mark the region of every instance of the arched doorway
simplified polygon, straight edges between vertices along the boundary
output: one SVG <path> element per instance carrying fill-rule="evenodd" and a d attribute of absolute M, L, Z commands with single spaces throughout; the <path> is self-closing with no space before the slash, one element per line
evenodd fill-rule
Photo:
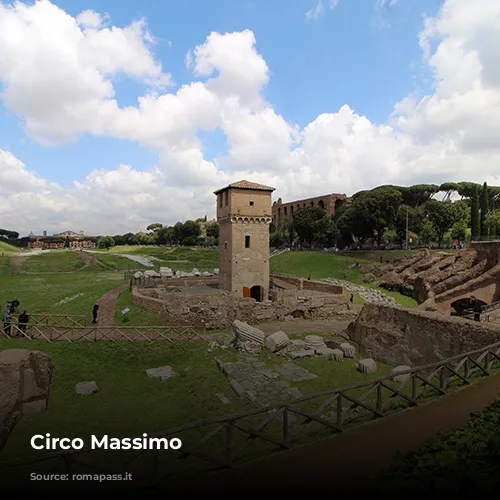
<path fill-rule="evenodd" d="M 250 288 L 250 297 L 255 299 L 256 301 L 261 302 L 263 299 L 263 287 L 258 285 L 256 285 Z"/>

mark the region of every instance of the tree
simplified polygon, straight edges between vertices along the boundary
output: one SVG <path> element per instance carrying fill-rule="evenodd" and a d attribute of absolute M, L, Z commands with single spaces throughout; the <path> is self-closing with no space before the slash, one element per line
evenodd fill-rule
<path fill-rule="evenodd" d="M 98 239 L 98 240 L 97 244 L 99 248 L 106 248 L 108 251 L 110 247 L 111 247 L 115 245 L 115 243 L 114 239 L 110 236 L 103 236 Z"/>
<path fill-rule="evenodd" d="M 323 209 L 316 207 L 305 207 L 296 211 L 293 216 L 293 225 L 300 239 L 308 244 L 311 249 L 314 241 L 321 233 L 322 224 L 318 222 L 323 219 L 326 213 Z"/>
<path fill-rule="evenodd" d="M 150 224 L 146 229 L 149 231 L 151 231 L 155 232 L 163 228 L 163 225 L 160 223 L 152 223 L 154 224 Z"/>
<path fill-rule="evenodd" d="M 354 201 L 353 206 L 357 212 L 356 215 L 357 222 L 364 221 L 363 236 L 368 237 L 373 236 L 376 240 L 379 247 L 381 245 L 384 233 L 387 228 L 392 229 L 395 224 L 397 211 L 402 201 L 402 195 L 399 190 L 391 186 L 383 186 L 374 189 L 361 195 Z M 353 232 L 356 236 L 356 226 Z"/>
<path fill-rule="evenodd" d="M 480 232 L 481 225 L 480 225 L 479 202 L 479 192 L 478 185 L 474 185 L 472 196 L 471 205 L 471 233 L 472 239 L 476 239 L 480 236 Z"/>
<path fill-rule="evenodd" d="M 454 224 L 459 221 L 466 218 L 468 209 L 466 205 L 462 203 L 442 202 L 435 200 L 430 200 L 425 205 L 425 212 L 429 219 L 432 223 L 437 235 L 438 243 L 441 246 L 446 232 L 449 231 Z"/>
<path fill-rule="evenodd" d="M 394 187 L 401 192 L 402 196 L 402 202 L 410 207 L 415 208 L 423 204 L 431 199 L 433 195 L 434 195 L 440 191 L 440 186 L 432 184 L 421 184 L 408 187 Z"/>
<path fill-rule="evenodd" d="M 480 234 L 482 238 L 487 238 L 489 235 L 489 228 L 487 220 L 489 213 L 489 200 L 488 187 L 485 181 L 481 190 L 480 199 Z"/>
<path fill-rule="evenodd" d="M 422 225 L 421 230 L 419 234 L 419 239 L 422 243 L 427 245 L 433 241 L 437 240 L 437 232 L 433 224 L 430 219 L 425 219 Z"/>
<path fill-rule="evenodd" d="M 219 236 L 219 226 L 217 222 L 210 222 L 205 225 L 206 233 L 207 237 L 218 238 Z"/>
<path fill-rule="evenodd" d="M 466 238 L 467 225 L 467 221 L 465 219 L 461 219 L 453 224 L 450 231 L 451 238 L 458 241 L 459 243 L 465 240 Z"/>

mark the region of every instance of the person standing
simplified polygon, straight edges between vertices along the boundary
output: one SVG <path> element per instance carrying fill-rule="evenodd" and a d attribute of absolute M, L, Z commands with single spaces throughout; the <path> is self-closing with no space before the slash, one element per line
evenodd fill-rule
<path fill-rule="evenodd" d="M 25 310 L 19 315 L 18 322 L 18 326 L 21 332 L 25 333 L 29 319 L 29 317 L 27 313 L 27 310 Z"/>
<path fill-rule="evenodd" d="M 92 314 L 93 317 L 92 324 L 96 324 L 97 322 L 97 317 L 99 308 L 99 304 L 97 303 L 95 303 L 93 307 Z"/>

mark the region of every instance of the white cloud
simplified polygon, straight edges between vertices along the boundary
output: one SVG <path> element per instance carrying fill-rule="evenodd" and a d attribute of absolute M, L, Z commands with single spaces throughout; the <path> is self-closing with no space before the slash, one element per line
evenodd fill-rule
<path fill-rule="evenodd" d="M 212 33 L 185 58 L 194 76 L 193 82 L 171 93 L 159 86 L 139 97 L 136 106 L 120 107 L 114 96 L 113 79 L 119 74 L 155 84 L 171 81 L 153 54 L 155 40 L 142 19 L 123 28 L 113 27 L 105 17 L 93 12 L 82 13 L 77 20 L 45 0 L 30 6 L 19 4 L 9 7 L 0 5 L 0 54 L 0 81 L 4 84 L 3 103 L 25 121 L 27 135 L 41 143 L 60 144 L 86 134 L 135 141 L 158 152 L 158 163 L 143 173 L 128 165 L 109 166 L 110 170 L 92 171 L 69 189 L 41 178 L 8 152 L 0 149 L 0 212 L 22 232 L 68 229 L 116 233 L 143 229 L 151 222 L 171 223 L 204 215 L 213 216 L 215 207 L 213 190 L 235 180 L 246 179 L 278 187 L 275 196 L 288 200 L 331 192 L 350 193 L 384 183 L 403 184 L 467 180 L 500 184 L 500 71 L 496 62 L 500 59 L 500 3 L 490 0 L 474 4 L 466 0 L 446 0 L 437 17 L 426 20 L 419 40 L 425 62 L 433 72 L 434 91 L 420 99 L 416 95 L 402 96 L 386 124 L 375 123 L 346 104 L 335 113 L 322 113 L 303 129 L 285 120 L 262 95 L 271 75 L 264 57 L 257 50 L 254 34 L 248 30 L 237 33 Z M 223 130 L 228 144 L 228 155 L 215 159 L 205 157 L 199 131 Z"/>
<path fill-rule="evenodd" d="M 306 12 L 305 17 L 307 21 L 318 19 L 324 15 L 325 11 L 324 0 L 318 0 L 316 6 Z M 328 0 L 328 9 L 333 10 L 338 6 L 339 0 Z"/>

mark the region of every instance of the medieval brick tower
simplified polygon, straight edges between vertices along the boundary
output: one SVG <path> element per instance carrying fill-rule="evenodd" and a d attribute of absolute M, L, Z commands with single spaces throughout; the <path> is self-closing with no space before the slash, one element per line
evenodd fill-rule
<path fill-rule="evenodd" d="M 259 301 L 267 299 L 269 290 L 269 229 L 272 219 L 272 208 L 271 193 L 276 189 L 247 181 L 239 181 L 219 190 L 214 193 L 217 197 L 217 219 L 219 226 L 219 288 L 231 292 L 241 297 L 252 297 Z"/>

